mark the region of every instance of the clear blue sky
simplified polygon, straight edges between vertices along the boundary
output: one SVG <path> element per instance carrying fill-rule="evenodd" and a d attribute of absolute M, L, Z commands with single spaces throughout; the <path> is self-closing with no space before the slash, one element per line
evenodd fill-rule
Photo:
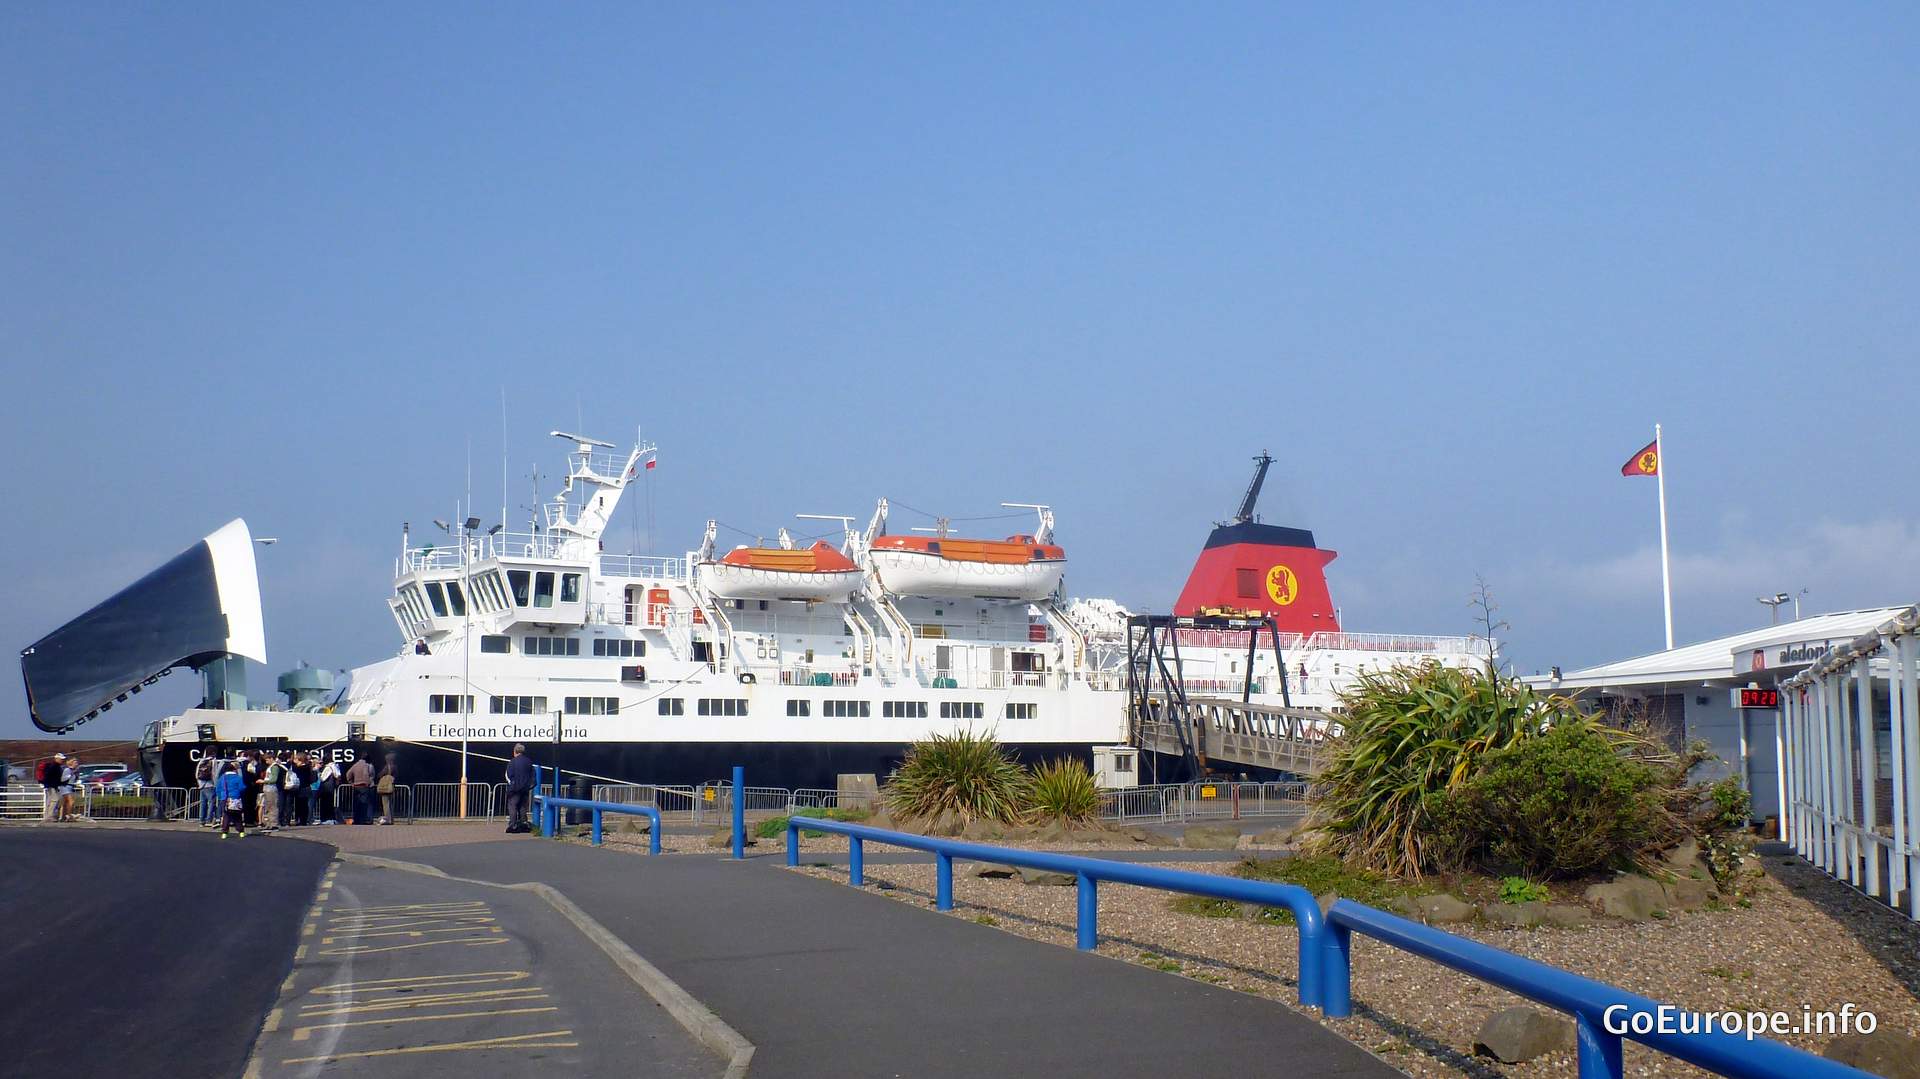
<path fill-rule="evenodd" d="M 1654 484 L 1617 475 L 1657 419 L 1667 425 L 1678 635 L 1695 640 L 1765 619 L 1753 596 L 1805 587 L 1813 610 L 1920 599 L 1920 485 L 1912 477 L 1920 282 L 1920 20 L 1907 5 L 1409 6 L 1060 5 L 966 10 L 915 5 L 12 5 L 0 10 L 0 480 L 13 525 L 0 549 L 0 637 L 22 647 L 234 515 L 282 541 L 261 556 L 272 667 L 368 663 L 399 645 L 383 604 L 400 524 L 449 515 L 471 458 L 482 516 L 498 516 L 503 386 L 517 508 L 534 460 L 554 471 L 553 426 L 657 438 L 659 548 L 686 550 L 707 515 L 769 535 L 795 512 L 868 513 L 877 494 L 953 516 L 990 513 L 1001 499 L 1055 504 L 1075 592 L 1164 608 L 1262 447 L 1279 457 L 1263 511 L 1340 551 L 1331 582 L 1350 629 L 1467 633 L 1475 574 L 1496 590 L 1520 670 L 1611 659 L 1660 645 Z M 126 733 L 153 708 L 116 711 L 87 732 Z M 0 734 L 28 729 L 18 691 L 0 709 Z"/>

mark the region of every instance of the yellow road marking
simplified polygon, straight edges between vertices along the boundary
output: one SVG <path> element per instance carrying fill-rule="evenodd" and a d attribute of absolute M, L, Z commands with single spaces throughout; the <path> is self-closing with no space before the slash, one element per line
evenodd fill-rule
<path fill-rule="evenodd" d="M 359 947 L 323 949 L 321 955 L 363 955 L 414 949 L 446 944 L 463 944 L 469 946 L 485 946 L 511 943 L 505 936 L 477 939 L 453 939 L 374 947 Z M 493 932 L 500 932 L 497 928 Z"/>
<path fill-rule="evenodd" d="M 436 929 L 406 930 L 398 930 L 374 932 L 356 932 L 340 933 L 339 935 L 360 938 L 403 937 L 420 938 L 437 934 L 475 932 L 499 932 L 500 928 L 484 929 L 481 925 L 495 921 L 488 917 L 475 924 Z M 329 935 L 322 938 L 321 944 L 335 944 L 337 937 Z M 328 932 L 339 932 L 333 929 Z"/>
<path fill-rule="evenodd" d="M 296 1042 L 307 1040 L 312 1031 L 368 1025 L 381 1025 L 422 1021 L 429 1021 L 477 1017 L 555 1012 L 559 1008 L 552 1006 L 543 1007 L 506 1009 L 431 1015 L 388 1017 L 297 1027 L 293 1029 L 290 1040 Z"/>
<path fill-rule="evenodd" d="M 465 900 L 361 907 L 356 909 L 364 913 L 378 913 L 438 910 L 461 908 L 483 908 L 486 904 L 484 900 Z"/>
<path fill-rule="evenodd" d="M 414 1046 L 401 1048 L 371 1050 L 340 1054 L 284 1059 L 283 1064 L 295 1064 L 442 1051 L 478 1050 L 497 1048 L 570 1048 L 579 1046 L 577 1042 L 562 1042 L 538 1040 L 571 1036 L 573 1032 L 569 1029 L 464 1042 Z"/>
<path fill-rule="evenodd" d="M 358 989 L 385 986 L 418 986 L 421 982 L 449 986 L 473 984 L 485 984 L 489 981 L 522 981 L 532 976 L 530 971 L 501 970 L 407 976 L 378 979 L 369 979 L 332 983 L 314 988 L 310 994 L 327 995 L 343 992 L 350 993 Z"/>
<path fill-rule="evenodd" d="M 399 997 L 373 1001 L 325 1001 L 302 1006 L 302 1018 L 325 1015 L 435 1007 L 507 1000 L 525 1000 L 546 999 L 547 995 L 543 988 L 530 986 L 510 989 L 483 990 L 461 993 L 432 994 L 418 997 Z"/>
<path fill-rule="evenodd" d="M 306 959 L 307 944 L 301 944 L 296 949 L 295 958 L 297 962 Z"/>
<path fill-rule="evenodd" d="M 403 921 L 390 921 L 370 922 L 337 918 L 328 926 L 330 932 L 385 930 L 402 929 L 415 926 L 454 926 L 492 923 L 494 919 L 489 911 L 455 916 L 414 918 Z"/>
<path fill-rule="evenodd" d="M 263 1026 L 263 1032 L 273 1032 L 278 1030 L 282 1012 L 281 1008 L 275 1006 L 269 1013 Z M 287 980 L 291 982 L 291 977 Z"/>

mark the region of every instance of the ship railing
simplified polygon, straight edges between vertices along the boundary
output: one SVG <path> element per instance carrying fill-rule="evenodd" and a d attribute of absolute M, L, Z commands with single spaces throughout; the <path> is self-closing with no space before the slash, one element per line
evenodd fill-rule
<path fill-rule="evenodd" d="M 1311 650 L 1337 650 L 1446 655 L 1485 655 L 1486 647 L 1484 640 L 1468 636 L 1445 636 L 1323 631 L 1312 635 L 1303 646 Z"/>
<path fill-rule="evenodd" d="M 461 817 L 460 806 L 461 782 L 438 782 L 411 784 L 410 819 L 457 819 Z M 464 785 L 466 789 L 466 817 L 484 819 L 493 817 L 496 811 L 493 786 L 483 782 L 469 782 Z"/>
<path fill-rule="evenodd" d="M 1174 784 L 1143 785 L 1129 788 L 1107 788 L 1100 791 L 1099 819 L 1117 822 L 1167 822 L 1269 816 L 1304 815 L 1306 784 L 1298 781 L 1234 782 L 1221 780 Z"/>
<path fill-rule="evenodd" d="M 602 577 L 620 577 L 665 580 L 683 583 L 687 581 L 687 564 L 685 559 L 631 554 L 600 554 L 598 572 Z"/>

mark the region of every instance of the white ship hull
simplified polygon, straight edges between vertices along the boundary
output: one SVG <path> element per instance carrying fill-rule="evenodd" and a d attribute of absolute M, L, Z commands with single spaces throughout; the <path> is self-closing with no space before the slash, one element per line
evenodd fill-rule
<path fill-rule="evenodd" d="M 1016 563 L 996 563 L 949 560 L 935 554 L 906 550 L 874 549 L 868 555 L 885 588 L 900 595 L 968 597 L 1019 600 L 1039 600 L 1053 594 L 1059 586 L 1065 567 L 1064 559 Z"/>

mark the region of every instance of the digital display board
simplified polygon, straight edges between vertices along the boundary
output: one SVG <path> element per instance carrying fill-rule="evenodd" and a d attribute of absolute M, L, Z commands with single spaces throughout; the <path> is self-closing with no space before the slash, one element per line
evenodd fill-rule
<path fill-rule="evenodd" d="M 1780 703 L 1780 694 L 1778 689 L 1739 688 L 1736 692 L 1737 707 L 1742 708 L 1778 709 Z"/>

